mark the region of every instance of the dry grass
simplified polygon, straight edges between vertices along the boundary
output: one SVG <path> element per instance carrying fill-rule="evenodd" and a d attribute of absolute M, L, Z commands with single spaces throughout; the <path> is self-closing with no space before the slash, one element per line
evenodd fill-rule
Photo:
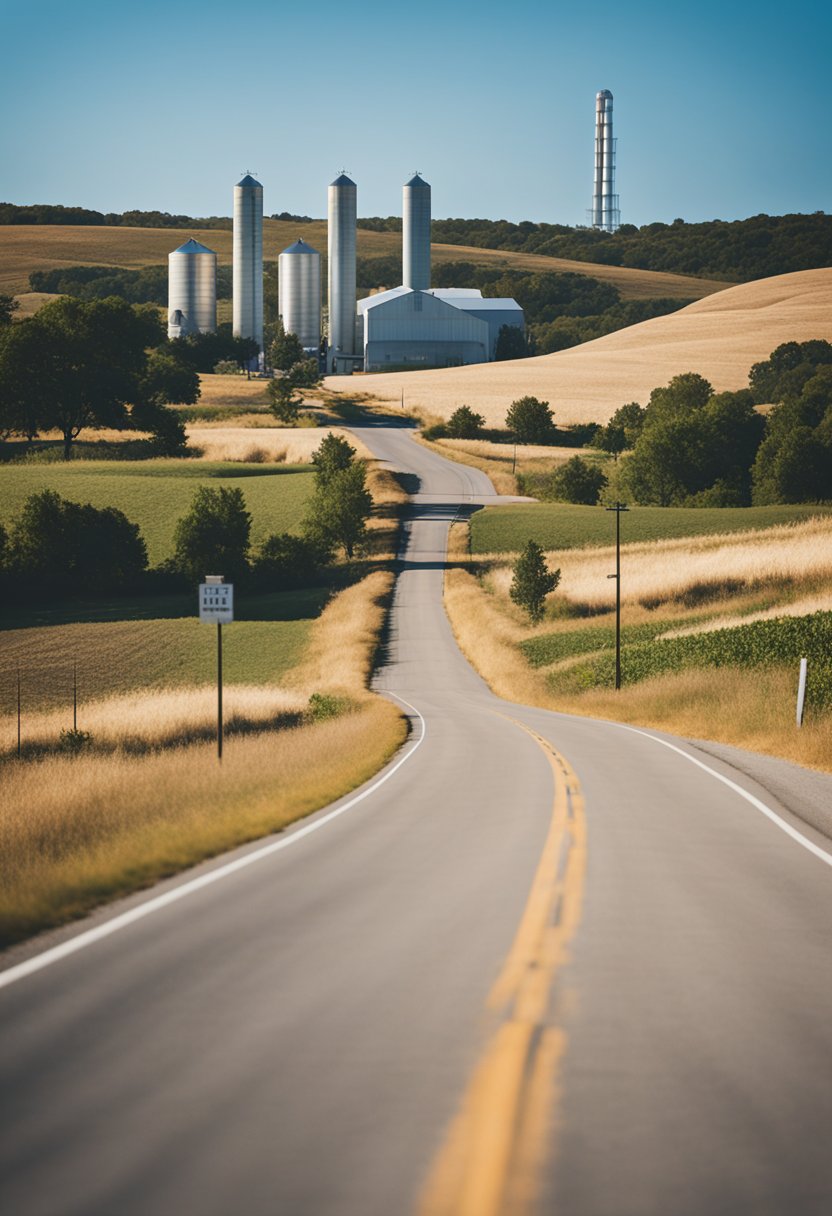
<path fill-rule="evenodd" d="M 530 668 L 518 646 L 524 640 L 554 631 L 584 630 L 586 618 L 547 620 L 532 628 L 507 597 L 510 571 L 502 560 L 480 581 L 464 568 L 448 570 L 444 597 L 454 632 L 464 653 L 497 694 L 520 703 L 667 730 L 683 736 L 716 740 L 826 771 L 832 770 L 832 714 L 808 720 L 799 732 L 794 725 L 796 671 L 782 667 L 689 669 L 643 681 L 620 690 L 594 689 L 574 695 L 552 694 L 544 669 Z M 828 607 L 832 601 L 832 530 L 817 519 L 801 525 L 748 534 L 735 546 L 727 543 L 737 536 L 702 538 L 707 543 L 669 542 L 623 548 L 621 569 L 627 572 L 625 625 L 668 622 L 667 637 L 696 630 L 688 623 L 697 610 L 684 605 L 685 596 L 709 583 L 716 598 L 708 605 L 710 619 L 698 628 L 718 628 L 771 616 L 797 615 Z M 594 580 L 604 579 L 611 568 L 612 551 L 603 559 L 595 552 L 571 551 L 564 560 L 564 586 L 568 587 L 573 558 L 587 561 L 574 583 L 582 596 L 592 597 L 589 568 L 592 563 Z M 642 592 L 660 601 L 650 610 L 638 602 L 632 583 L 640 578 Z M 464 560 L 465 541 L 458 535 L 451 541 L 456 561 Z M 595 625 L 612 625 L 613 616 L 609 613 L 592 618 Z M 719 594 L 718 587 L 735 580 L 739 588 Z M 595 602 L 609 602 L 608 584 Z M 776 601 L 760 609 L 760 599 Z"/>
<path fill-rule="evenodd" d="M 722 615 L 698 624 L 669 630 L 660 635 L 663 639 L 669 639 L 714 631 L 740 624 L 749 624 L 755 621 L 787 617 L 798 617 L 812 614 L 816 612 L 832 610 L 832 587 L 819 594 L 798 599 L 791 603 L 781 603 L 762 610 Z"/>
<path fill-rule="evenodd" d="M 377 572 L 332 599 L 314 625 L 304 658 L 284 682 L 284 688 L 228 690 L 228 708 L 261 723 L 270 715 L 297 711 L 314 691 L 345 698 L 353 708 L 336 719 L 230 740 L 220 769 L 211 744 L 198 743 L 136 758 L 123 750 L 130 739 L 163 741 L 197 721 L 210 722 L 212 693 L 162 691 L 85 706 L 85 726 L 120 749 L 107 755 L 49 758 L 21 764 L 7 760 L 0 795 L 0 850 L 4 867 L 3 893 L 0 897 L 0 942 L 10 943 L 36 931 L 81 915 L 102 901 L 149 884 L 215 854 L 271 832 L 348 792 L 378 770 L 405 738 L 406 725 L 398 710 L 366 689 L 392 583 L 392 573 Z"/>
<path fill-rule="evenodd" d="M 832 518 L 818 517 L 803 522 L 757 531 L 711 535 L 622 546 L 622 602 L 649 605 L 686 596 L 704 597 L 726 587 L 733 591 L 759 586 L 793 584 L 832 576 Z M 557 597 L 598 612 L 614 604 L 615 587 L 607 576 L 614 567 L 614 547 L 570 550 L 568 555 L 548 554 L 550 564 L 560 565 L 563 573 Z M 507 597 L 512 572 L 503 555 L 491 575 L 493 588 Z"/>
<path fill-rule="evenodd" d="M 27 293 L 30 271 L 80 265 L 101 265 L 137 269 L 143 266 L 165 264 L 168 254 L 192 236 L 217 253 L 219 264 L 230 265 L 232 252 L 231 230 L 199 229 L 151 229 L 114 227 L 11 225 L 0 228 L 0 291 Z M 435 263 L 464 260 L 480 265 L 539 271 L 573 272 L 589 275 L 617 287 L 624 299 L 657 297 L 698 298 L 724 287 L 723 283 L 675 274 L 593 264 L 533 255 L 434 243 L 431 254 Z M 265 219 L 264 224 L 264 256 L 267 261 L 276 261 L 281 251 L 300 236 L 323 254 L 327 248 L 327 226 L 323 220 L 305 224 Z M 363 257 L 401 255 L 401 234 L 357 230 L 357 253 Z"/>
<path fill-rule="evenodd" d="M 361 388 L 385 402 L 398 402 L 404 389 L 408 404 L 446 418 L 463 402 L 484 415 L 488 425 L 502 425 L 510 402 L 526 394 L 551 402 L 558 424 L 605 422 L 620 405 L 635 400 L 645 405 L 650 391 L 681 372 L 701 372 L 719 391 L 744 388 L 751 364 L 766 358 L 777 345 L 788 340 L 832 339 L 832 269 L 825 268 L 774 277 L 720 291 L 676 313 L 646 321 L 569 350 L 530 359 L 440 370 L 362 375 Z M 331 377 L 325 382 L 332 391 L 350 392 L 342 378 Z"/>
<path fill-rule="evenodd" d="M 270 404 L 267 390 L 268 380 L 254 378 L 250 380 L 241 375 L 233 375 L 201 374 L 199 406 L 247 408 L 265 407 Z"/>
<path fill-rule="evenodd" d="M 199 458 L 208 461 L 220 461 L 264 463 L 285 462 L 289 464 L 310 463 L 313 455 L 329 431 L 348 439 L 353 447 L 358 447 L 353 437 L 340 428 L 317 428 L 313 427 L 283 428 L 258 424 L 252 427 L 194 423 L 186 427 L 190 447 L 201 454 Z"/>

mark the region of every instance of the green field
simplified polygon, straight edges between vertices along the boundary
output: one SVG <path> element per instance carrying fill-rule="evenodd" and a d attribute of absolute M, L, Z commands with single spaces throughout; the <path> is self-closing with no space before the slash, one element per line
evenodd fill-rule
<path fill-rule="evenodd" d="M 146 543 L 151 567 L 171 555 L 175 523 L 188 509 L 198 485 L 240 487 L 252 518 L 252 543 L 256 545 L 272 532 L 298 531 L 313 484 L 313 472 L 309 466 L 272 466 L 164 460 L 141 462 L 94 461 L 5 465 L 2 469 L 2 494 L 0 498 L 0 522 L 7 528 L 29 495 L 49 488 L 67 499 L 100 507 L 114 506 L 139 525 Z"/>
<path fill-rule="evenodd" d="M 59 611 L 48 624 L 41 619 L 33 627 L 5 629 L 0 638 L 0 713 L 12 713 L 16 704 L 17 666 L 21 669 L 22 698 L 25 710 L 34 711 L 72 705 L 73 669 L 76 665 L 80 701 L 142 689 L 207 684 L 216 680 L 216 630 L 195 618 L 195 597 L 169 597 L 170 615 L 153 619 L 83 620 L 58 624 Z M 224 629 L 224 680 L 230 684 L 275 684 L 300 660 L 313 620 L 318 616 L 329 595 L 328 589 L 314 588 L 259 597 L 237 608 L 264 619 L 237 620 Z M 155 600 L 156 611 L 164 608 L 164 600 Z M 120 611 L 114 600 L 109 610 Z M 129 605 L 120 609 L 129 615 Z"/>
<path fill-rule="evenodd" d="M 542 503 L 488 508 L 475 513 L 471 520 L 471 553 L 508 553 L 520 551 L 529 539 L 534 539 L 548 551 L 614 544 L 615 538 L 615 516 L 600 507 Z M 708 508 L 634 507 L 621 517 L 621 542 L 641 542 L 752 529 L 762 529 L 832 512 L 832 507 L 812 505 L 777 505 L 751 508 Z"/>

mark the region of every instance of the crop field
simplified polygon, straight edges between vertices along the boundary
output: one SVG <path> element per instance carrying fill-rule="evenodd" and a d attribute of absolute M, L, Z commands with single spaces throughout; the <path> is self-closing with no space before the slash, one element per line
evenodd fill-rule
<path fill-rule="evenodd" d="M 119 227 L 24 225 L 0 226 L 0 292 L 28 293 L 30 272 L 77 265 L 97 265 L 133 269 L 166 263 L 168 254 L 192 236 L 218 254 L 219 265 L 232 264 L 232 234 L 230 230 L 205 229 L 151 229 Z M 608 266 L 536 255 L 441 244 L 432 245 L 433 262 L 466 261 L 479 265 L 525 270 L 580 273 L 614 285 L 625 299 L 654 298 L 697 299 L 725 287 L 723 282 L 667 273 Z M 327 248 L 326 221 L 305 222 L 264 220 L 264 259 L 275 262 L 281 251 L 300 236 L 324 255 Z M 400 255 L 402 234 L 358 229 L 357 252 L 360 257 Z"/>
<path fill-rule="evenodd" d="M 176 521 L 186 513 L 198 486 L 241 488 L 252 519 L 252 542 L 256 544 L 272 532 L 298 531 L 313 484 L 313 474 L 308 467 L 191 461 L 157 460 L 142 462 L 92 461 L 6 465 L 3 470 L 3 494 L 0 506 L 0 522 L 6 527 L 29 495 L 48 488 L 64 497 L 77 502 L 90 502 L 96 507 L 115 506 L 139 526 L 147 545 L 150 564 L 155 565 L 171 554 Z"/>
<path fill-rule="evenodd" d="M 556 551 L 593 546 L 609 546 L 615 540 L 615 517 L 600 506 L 593 507 L 558 503 L 538 503 L 525 505 L 490 507 L 475 513 L 471 521 L 471 551 L 475 554 L 518 552 L 531 538 L 547 550 Z M 812 505 L 775 505 L 749 508 L 709 508 L 633 507 L 621 518 L 622 543 L 642 542 L 762 529 L 832 513 L 832 507 Z"/>
<path fill-rule="evenodd" d="M 706 377 L 717 391 L 745 388 L 751 364 L 767 358 L 780 343 L 832 337 L 832 267 L 769 278 L 728 288 L 701 299 L 676 312 L 637 324 L 567 350 L 527 359 L 434 370 L 361 375 L 360 388 L 383 402 L 399 402 L 404 390 L 408 405 L 446 419 L 462 403 L 484 415 L 487 426 L 502 426 L 508 406 L 524 394 L 550 402 L 558 424 L 606 422 L 618 407 L 633 400 L 646 405 L 650 391 L 680 373 L 695 371 Z M 339 377 L 330 377 L 324 382 L 331 391 L 352 391 Z"/>

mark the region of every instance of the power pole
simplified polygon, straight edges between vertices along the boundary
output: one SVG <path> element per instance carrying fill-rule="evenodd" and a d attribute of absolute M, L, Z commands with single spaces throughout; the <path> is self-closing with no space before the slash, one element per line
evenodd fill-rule
<path fill-rule="evenodd" d="M 606 507 L 606 511 L 614 511 L 616 515 L 616 573 L 606 577 L 616 579 L 616 642 L 615 665 L 615 689 L 619 690 L 621 686 L 621 644 L 620 640 L 621 598 L 620 545 L 620 517 L 622 512 L 626 512 L 629 508 L 616 500 L 615 506 Z"/>

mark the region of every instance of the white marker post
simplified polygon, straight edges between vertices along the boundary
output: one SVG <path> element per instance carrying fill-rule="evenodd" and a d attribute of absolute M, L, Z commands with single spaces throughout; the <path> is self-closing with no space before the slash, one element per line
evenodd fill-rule
<path fill-rule="evenodd" d="M 217 710 L 217 753 L 219 762 L 222 762 L 223 738 L 222 671 L 222 624 L 233 622 L 233 584 L 225 584 L 221 575 L 205 575 L 205 582 L 199 586 L 199 621 L 217 624 L 217 691 L 218 695 Z"/>
<path fill-rule="evenodd" d="M 807 675 L 807 658 L 801 658 L 800 663 L 799 683 L 797 700 L 796 717 L 796 722 L 798 727 L 802 726 L 804 710 Z"/>

